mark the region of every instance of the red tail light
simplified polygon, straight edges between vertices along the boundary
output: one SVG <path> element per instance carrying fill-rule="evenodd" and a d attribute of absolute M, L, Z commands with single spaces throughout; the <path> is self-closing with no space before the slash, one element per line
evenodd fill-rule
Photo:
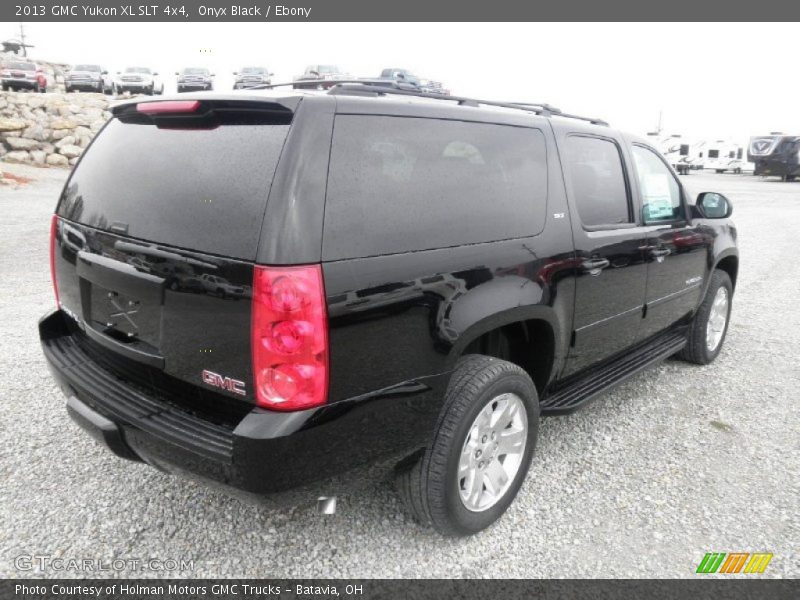
<path fill-rule="evenodd" d="M 54 214 L 51 219 L 50 240 L 50 248 L 49 253 L 51 277 L 57 306 L 60 308 L 60 303 L 57 279 L 56 275 L 55 262 L 56 241 L 58 230 L 58 216 Z"/>
<path fill-rule="evenodd" d="M 150 115 L 159 114 L 169 114 L 192 113 L 196 112 L 200 105 L 200 101 L 161 101 L 137 103 L 136 110 L 141 113 Z"/>
<path fill-rule="evenodd" d="M 328 376 L 328 349 L 326 304 L 321 265 L 291 267 L 255 267 L 253 284 L 251 341 L 257 405 L 270 409 L 283 411 L 300 410 L 324 404 L 327 400 Z"/>

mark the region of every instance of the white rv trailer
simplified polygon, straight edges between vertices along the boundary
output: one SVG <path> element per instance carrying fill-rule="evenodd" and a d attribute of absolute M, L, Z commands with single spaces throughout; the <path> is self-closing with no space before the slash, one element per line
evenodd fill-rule
<path fill-rule="evenodd" d="M 686 175 L 692 170 L 704 169 L 704 150 L 705 142 L 688 140 L 679 134 L 668 135 L 659 133 L 648 133 L 647 135 L 672 167 L 681 175 Z"/>
<path fill-rule="evenodd" d="M 723 173 L 727 171 L 735 173 L 749 172 L 752 173 L 755 168 L 755 164 L 747 160 L 747 150 L 745 145 L 727 140 L 714 140 L 705 144 L 705 168 L 719 173 Z"/>

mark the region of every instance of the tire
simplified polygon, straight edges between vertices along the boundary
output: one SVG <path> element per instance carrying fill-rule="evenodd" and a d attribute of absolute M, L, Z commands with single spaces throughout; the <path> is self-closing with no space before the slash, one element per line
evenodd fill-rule
<path fill-rule="evenodd" d="M 724 271 L 717 269 L 713 273 L 705 296 L 692 322 L 688 333 L 686 346 L 678 353 L 678 357 L 686 361 L 702 365 L 707 365 L 714 361 L 719 354 L 724 343 L 729 323 L 732 304 L 733 288 L 729 275 Z M 712 318 L 712 309 L 715 315 L 719 314 L 714 306 L 719 294 L 724 294 L 726 298 L 726 306 L 724 310 L 724 323 L 720 326 L 720 318 L 716 317 L 717 327 L 713 327 Z M 709 330 L 710 326 L 719 332 L 719 336 L 712 348 Z"/>
<path fill-rule="evenodd" d="M 409 461 L 398 467 L 395 480 L 398 492 L 412 516 L 421 523 L 430 525 L 445 536 L 460 536 L 474 534 L 488 527 L 501 517 L 513 501 L 526 476 L 537 440 L 539 417 L 539 403 L 536 389 L 528 374 L 519 366 L 496 358 L 480 355 L 468 355 L 460 360 L 450 380 L 441 413 L 430 445 L 418 459 Z M 516 445 L 503 455 L 498 439 L 515 428 Z M 492 411 L 502 419 L 495 423 L 500 429 L 492 429 L 487 418 Z M 494 495 L 488 483 L 493 480 L 500 482 Z M 470 477 L 480 477 L 477 485 L 470 485 Z M 501 470 L 503 476 L 499 479 L 490 475 Z M 503 412 L 504 407 L 516 409 L 511 414 Z M 463 477 L 458 476 L 460 466 L 466 469 Z M 465 488 L 471 488 L 476 493 L 470 494 Z"/>
<path fill-rule="evenodd" d="M 40 86 L 38 82 L 37 82 L 33 88 L 32 92 L 33 91 L 35 93 L 40 93 Z"/>

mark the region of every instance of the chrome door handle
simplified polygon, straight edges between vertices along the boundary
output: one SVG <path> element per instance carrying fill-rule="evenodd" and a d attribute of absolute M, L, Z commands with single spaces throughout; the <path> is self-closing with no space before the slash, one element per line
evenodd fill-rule
<path fill-rule="evenodd" d="M 664 257 L 670 254 L 672 252 L 667 248 L 651 248 L 650 251 L 651 256 L 656 257 L 654 258 Z"/>
<path fill-rule="evenodd" d="M 583 261 L 582 264 L 583 269 L 591 275 L 596 276 L 600 274 L 602 270 L 610 265 L 610 261 L 608 259 L 600 258 L 591 258 Z"/>

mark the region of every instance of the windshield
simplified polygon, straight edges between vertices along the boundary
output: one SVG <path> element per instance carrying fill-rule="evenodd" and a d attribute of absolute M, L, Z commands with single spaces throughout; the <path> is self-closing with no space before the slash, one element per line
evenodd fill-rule
<path fill-rule="evenodd" d="M 246 67 L 240 70 L 242 74 L 259 74 L 259 75 L 267 73 L 267 68 L 257 67 Z"/>
<path fill-rule="evenodd" d="M 148 68 L 134 67 L 130 67 L 125 70 L 126 73 L 135 73 L 150 74 L 151 70 Z"/>
<path fill-rule="evenodd" d="M 321 74 L 332 74 L 340 72 L 338 67 L 334 65 L 319 65 L 316 69 L 311 68 Z"/>
<path fill-rule="evenodd" d="M 77 65 L 72 69 L 75 71 L 99 72 L 103 69 L 98 65 Z"/>
<path fill-rule="evenodd" d="M 6 68 L 11 69 L 31 71 L 35 71 L 36 69 L 35 64 L 26 62 L 12 62 L 7 64 Z"/>
<path fill-rule="evenodd" d="M 208 70 L 204 68 L 186 68 L 181 72 L 185 75 L 204 75 L 208 74 Z"/>

